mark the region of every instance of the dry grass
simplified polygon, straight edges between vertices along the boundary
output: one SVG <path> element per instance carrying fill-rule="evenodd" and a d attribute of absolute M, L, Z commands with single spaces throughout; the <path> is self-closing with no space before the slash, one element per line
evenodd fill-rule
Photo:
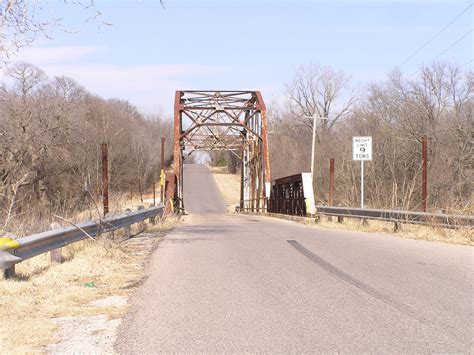
<path fill-rule="evenodd" d="M 238 205 L 240 200 L 240 177 L 239 175 L 227 173 L 227 169 L 219 167 L 212 167 L 211 170 L 216 183 L 227 205 L 227 212 L 235 212 L 235 205 Z"/>
<path fill-rule="evenodd" d="M 345 218 L 343 223 L 337 223 L 337 217 L 332 217 L 332 221 L 327 217 L 323 217 L 317 225 L 325 228 L 344 229 L 354 230 L 366 232 L 373 232 L 386 234 L 397 235 L 407 238 L 421 240 L 444 242 L 452 244 L 473 245 L 474 239 L 474 234 L 472 228 L 446 229 L 446 228 L 426 226 L 407 224 L 402 224 L 402 230 L 394 234 L 394 223 L 372 220 L 368 220 L 367 223 L 362 223 L 361 219 L 353 219 Z"/>
<path fill-rule="evenodd" d="M 444 242 L 454 244 L 473 245 L 474 241 L 474 234 L 472 228 L 447 229 L 443 228 L 405 224 L 402 225 L 402 230 L 396 233 L 393 232 L 394 224 L 389 222 L 371 220 L 366 224 L 361 223 L 361 219 L 353 219 L 345 218 L 343 223 L 337 223 L 337 218 L 334 216 L 330 222 L 326 216 L 317 225 L 326 228 L 342 229 L 381 233 L 396 235 L 407 238 L 414 239 Z M 239 203 L 240 197 L 240 176 L 226 173 L 226 168 L 211 168 L 214 178 L 221 193 L 228 205 L 228 212 L 234 212 L 234 205 Z"/>
<path fill-rule="evenodd" d="M 0 297 L 1 301 L 0 314 L 0 349 L 2 353 L 45 352 L 46 346 L 57 341 L 57 327 L 53 320 L 58 317 L 69 316 L 88 316 L 105 314 L 110 318 L 121 317 L 128 310 L 126 305 L 95 306 L 90 302 L 110 296 L 128 296 L 142 280 L 144 267 L 148 254 L 143 252 L 141 244 L 137 246 L 139 253 L 134 253 L 132 247 L 125 248 L 124 245 L 101 239 L 99 243 L 87 240 L 70 245 L 62 249 L 66 260 L 63 264 L 50 264 L 48 254 L 44 254 L 21 263 L 16 268 L 17 275 L 14 279 L 0 281 Z M 172 227 L 177 221 L 172 219 L 147 229 L 156 235 Z M 95 286 L 87 288 L 86 283 L 92 282 Z M 159 238 L 154 238 L 149 242 L 156 243 Z"/>

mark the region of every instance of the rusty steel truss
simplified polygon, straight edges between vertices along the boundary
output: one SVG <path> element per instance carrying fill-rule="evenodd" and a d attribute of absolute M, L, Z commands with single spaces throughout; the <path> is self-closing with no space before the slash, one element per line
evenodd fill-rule
<path fill-rule="evenodd" d="M 174 113 L 174 172 L 176 181 L 175 196 L 175 206 L 179 211 L 184 211 L 183 190 L 183 164 L 186 158 L 197 151 L 229 151 L 241 160 L 242 173 L 241 186 L 241 207 L 257 211 L 263 209 L 266 199 L 270 194 L 270 170 L 268 146 L 266 108 L 259 91 L 192 91 L 176 91 Z"/>

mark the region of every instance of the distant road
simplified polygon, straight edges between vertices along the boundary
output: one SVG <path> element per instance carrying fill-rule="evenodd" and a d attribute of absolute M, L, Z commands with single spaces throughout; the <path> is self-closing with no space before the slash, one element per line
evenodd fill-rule
<path fill-rule="evenodd" d="M 270 218 L 225 214 L 225 206 L 208 169 L 199 165 L 185 165 L 185 208 L 191 213 L 180 226 L 166 236 L 152 256 L 145 281 L 133 298 L 131 309 L 120 329 L 116 350 L 122 353 L 146 354 L 161 352 L 274 352 L 415 353 L 473 353 L 473 251 L 471 247 L 405 239 L 391 236 L 320 228 Z"/>
<path fill-rule="evenodd" d="M 224 213 L 227 211 L 226 204 L 222 198 L 217 186 L 209 170 L 205 165 L 197 164 L 184 164 L 184 205 L 186 213 L 196 214 L 197 213 Z"/>

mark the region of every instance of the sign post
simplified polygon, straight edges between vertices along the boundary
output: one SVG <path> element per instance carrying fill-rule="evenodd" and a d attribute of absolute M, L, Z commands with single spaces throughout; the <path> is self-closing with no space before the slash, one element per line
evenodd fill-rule
<path fill-rule="evenodd" d="M 361 208 L 364 208 L 364 161 L 368 160 L 372 160 L 372 137 L 368 136 L 363 137 L 353 137 L 353 161 L 360 161 L 361 163 Z"/>

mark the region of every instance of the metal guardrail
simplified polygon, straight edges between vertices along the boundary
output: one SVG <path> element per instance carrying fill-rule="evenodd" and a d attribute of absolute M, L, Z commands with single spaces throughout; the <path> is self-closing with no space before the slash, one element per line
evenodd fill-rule
<path fill-rule="evenodd" d="M 106 218 L 102 220 L 82 222 L 71 226 L 59 228 L 25 237 L 14 240 L 6 247 L 0 250 L 0 269 L 10 269 L 16 264 L 22 261 L 33 257 L 65 246 L 72 243 L 91 237 L 110 232 L 133 225 L 134 224 L 163 215 L 164 209 L 163 205 L 156 206 L 132 212 L 126 212 L 116 216 Z"/>
<path fill-rule="evenodd" d="M 324 206 L 316 206 L 317 212 L 321 214 L 332 216 L 343 217 L 366 219 L 373 219 L 399 223 L 404 223 L 426 225 L 430 225 L 444 227 L 474 226 L 474 216 L 466 215 L 452 215 L 440 213 L 435 213 L 417 212 L 398 210 L 370 209 Z"/>
<path fill-rule="evenodd" d="M 466 227 L 470 227 L 474 226 L 474 216 L 468 215 L 458 215 L 439 213 L 418 212 L 401 210 L 391 210 L 379 209 L 340 207 L 319 205 L 316 206 L 317 214 L 338 217 L 338 222 L 342 222 L 344 217 L 349 218 L 368 219 L 392 222 L 395 224 L 395 231 L 400 229 L 402 223 L 435 226 L 447 228 Z M 295 215 L 286 211 L 271 211 L 272 201 L 271 199 L 267 201 L 269 206 L 268 211 L 264 209 L 259 211 L 254 208 L 244 208 L 236 207 L 236 212 L 255 212 L 272 213 L 288 215 Z M 297 216 L 306 217 L 303 213 Z"/>

